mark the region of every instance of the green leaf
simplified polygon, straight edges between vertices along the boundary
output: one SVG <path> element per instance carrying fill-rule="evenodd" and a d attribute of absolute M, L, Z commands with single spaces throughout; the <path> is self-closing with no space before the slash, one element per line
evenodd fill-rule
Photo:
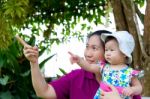
<path fill-rule="evenodd" d="M 1 55 L 0 56 L 0 68 L 2 68 L 4 63 L 4 61 Z"/>
<path fill-rule="evenodd" d="M 40 66 L 40 68 L 42 68 L 46 62 L 54 56 L 57 54 L 54 54 L 50 56 L 44 60 L 39 64 Z"/>
<path fill-rule="evenodd" d="M 42 47 L 40 51 L 39 52 L 39 56 L 40 56 L 45 52 L 46 48 L 47 47 Z"/>
<path fill-rule="evenodd" d="M 59 69 L 63 74 L 67 74 L 64 69 L 60 68 Z"/>
<path fill-rule="evenodd" d="M 20 7 L 21 8 L 16 9 L 16 14 L 20 19 L 23 15 L 23 13 L 21 13 L 25 11 Z"/>
<path fill-rule="evenodd" d="M 11 95 L 10 91 L 5 91 L 7 92 L 0 92 L 0 99 L 12 99 L 12 95 Z"/>
<path fill-rule="evenodd" d="M 0 84 L 2 85 L 6 85 L 9 79 L 9 76 L 5 76 L 5 74 L 3 78 L 0 78 Z"/>
<path fill-rule="evenodd" d="M 34 35 L 33 34 L 28 43 L 28 44 L 32 46 L 35 46 L 35 43 L 36 39 Z"/>
<path fill-rule="evenodd" d="M 82 24 L 82 29 L 83 31 L 86 27 L 86 24 Z"/>
<path fill-rule="evenodd" d="M 12 13 L 12 9 L 8 9 L 3 13 L 6 15 L 10 15 Z"/>
<path fill-rule="evenodd" d="M 28 75 L 32 72 L 30 70 L 26 71 L 26 72 L 21 74 L 22 77 L 30 76 Z"/>

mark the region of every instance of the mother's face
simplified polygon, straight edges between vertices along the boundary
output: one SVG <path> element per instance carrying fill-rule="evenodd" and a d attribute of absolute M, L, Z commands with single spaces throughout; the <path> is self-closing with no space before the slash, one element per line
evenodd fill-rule
<path fill-rule="evenodd" d="M 88 39 L 84 53 L 85 59 L 90 63 L 94 63 L 92 64 L 97 63 L 98 60 L 104 60 L 104 49 L 102 45 L 102 42 L 100 41 L 100 37 L 96 35 L 91 36 L 89 39 Z"/>

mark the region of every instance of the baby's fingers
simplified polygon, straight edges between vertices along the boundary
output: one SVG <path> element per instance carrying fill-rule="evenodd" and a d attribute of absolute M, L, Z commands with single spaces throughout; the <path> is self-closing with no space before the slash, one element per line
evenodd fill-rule
<path fill-rule="evenodd" d="M 70 58 L 70 63 L 73 64 L 74 63 L 72 58 Z"/>
<path fill-rule="evenodd" d="M 68 54 L 70 54 L 73 58 L 74 54 L 69 51 L 68 50 Z"/>

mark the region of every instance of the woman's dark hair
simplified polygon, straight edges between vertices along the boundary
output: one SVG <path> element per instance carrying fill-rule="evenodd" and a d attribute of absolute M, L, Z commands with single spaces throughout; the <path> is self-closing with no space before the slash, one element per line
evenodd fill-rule
<path fill-rule="evenodd" d="M 102 32 L 103 33 L 111 34 L 112 32 L 105 30 L 99 30 L 97 31 L 96 31 L 92 33 L 91 33 L 86 37 L 89 38 L 92 36 L 95 35 L 101 36 Z"/>
<path fill-rule="evenodd" d="M 105 30 L 99 30 L 97 31 L 96 31 L 92 33 L 90 33 L 87 37 L 87 39 L 91 38 L 94 34 L 95 35 L 99 36 L 99 38 L 101 42 L 103 47 L 104 47 L 104 43 L 101 39 L 101 35 L 102 33 L 111 34 L 112 32 Z"/>

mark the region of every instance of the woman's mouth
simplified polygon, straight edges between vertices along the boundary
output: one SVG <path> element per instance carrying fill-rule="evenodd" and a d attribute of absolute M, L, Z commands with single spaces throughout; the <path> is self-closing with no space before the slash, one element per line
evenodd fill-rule
<path fill-rule="evenodd" d="M 88 63 L 93 64 L 91 63 L 95 63 L 96 62 L 92 60 L 88 60 L 87 59 Z"/>

